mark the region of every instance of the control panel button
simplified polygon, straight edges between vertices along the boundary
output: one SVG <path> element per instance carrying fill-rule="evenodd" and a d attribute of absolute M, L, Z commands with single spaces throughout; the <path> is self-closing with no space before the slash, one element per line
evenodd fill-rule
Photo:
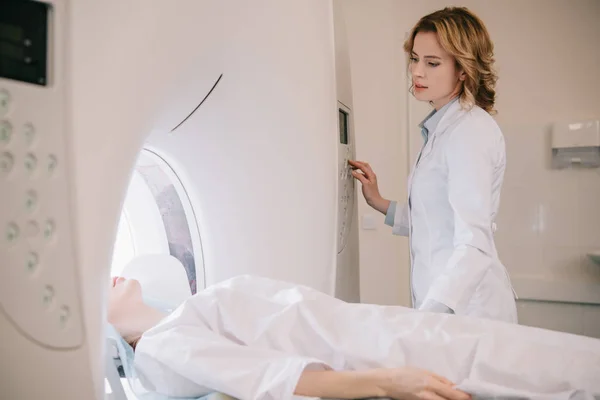
<path fill-rule="evenodd" d="M 12 136 L 13 132 L 13 128 L 10 122 L 3 120 L 5 121 L 0 121 L 0 145 L 5 145 L 9 143 L 10 143 Z"/>
<path fill-rule="evenodd" d="M 33 274 L 37 271 L 39 263 L 39 256 L 38 254 L 34 252 L 30 252 L 27 257 L 26 262 L 26 269 L 28 273 Z"/>
<path fill-rule="evenodd" d="M 8 114 L 11 99 L 10 94 L 7 90 L 3 89 L 0 89 L 0 117 L 2 117 Z"/>
<path fill-rule="evenodd" d="M 36 171 L 38 161 L 36 156 L 34 154 L 30 153 L 25 156 L 25 158 L 24 165 L 27 172 L 31 174 L 32 174 Z"/>
<path fill-rule="evenodd" d="M 27 237 L 32 238 L 36 237 L 38 235 L 40 230 L 39 225 L 37 222 L 32 220 L 28 222 L 25 228 L 25 233 Z"/>
<path fill-rule="evenodd" d="M 44 226 L 44 236 L 46 239 L 50 239 L 54 236 L 56 228 L 55 224 L 53 220 L 47 220 Z"/>
<path fill-rule="evenodd" d="M 14 158 L 11 153 L 5 152 L 0 154 L 0 173 L 5 174 L 6 174 L 10 173 L 13 168 L 14 164 Z"/>
<path fill-rule="evenodd" d="M 58 160 L 56 156 L 51 154 L 51 155 L 48 156 L 47 167 L 48 172 L 51 174 L 54 172 L 58 164 Z"/>
<path fill-rule="evenodd" d="M 11 222 L 9 223 L 8 223 L 5 229 L 5 238 L 8 243 L 12 243 L 16 241 L 18 239 L 20 232 L 19 228 L 15 223 Z"/>
<path fill-rule="evenodd" d="M 54 288 L 50 285 L 46 285 L 43 291 L 42 296 L 42 300 L 43 304 L 46 308 L 50 308 L 52 305 L 54 300 L 55 294 Z"/>
<path fill-rule="evenodd" d="M 69 307 L 65 305 L 64 305 L 60 307 L 59 316 L 59 323 L 61 328 L 66 328 L 68 324 L 71 315 Z"/>
<path fill-rule="evenodd" d="M 26 211 L 31 212 L 32 212 L 36 209 L 38 202 L 38 197 L 36 192 L 32 190 L 28 190 L 26 194 L 25 199 L 25 207 Z"/>
<path fill-rule="evenodd" d="M 23 136 L 24 134 L 25 143 L 29 146 L 33 144 L 35 140 L 36 132 L 34 125 L 31 123 L 26 123 L 23 127 Z"/>

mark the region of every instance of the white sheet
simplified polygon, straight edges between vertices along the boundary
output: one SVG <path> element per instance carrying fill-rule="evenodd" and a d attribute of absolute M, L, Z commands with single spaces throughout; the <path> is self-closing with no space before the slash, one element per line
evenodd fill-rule
<path fill-rule="evenodd" d="M 216 285 L 187 300 L 172 314 L 144 335 L 136 348 L 135 369 L 147 389 L 174 396 L 200 396 L 215 390 L 239 399 L 290 400 L 297 380 L 303 368 L 360 369 L 409 365 L 425 368 L 447 377 L 472 394 L 486 398 L 579 399 L 600 399 L 600 340 L 534 328 L 457 316 L 425 313 L 402 307 L 348 304 L 305 287 L 263 278 L 243 276 Z"/>

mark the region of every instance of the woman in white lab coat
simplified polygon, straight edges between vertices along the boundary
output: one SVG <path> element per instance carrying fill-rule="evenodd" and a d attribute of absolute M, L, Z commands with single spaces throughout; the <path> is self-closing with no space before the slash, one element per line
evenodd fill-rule
<path fill-rule="evenodd" d="M 504 137 L 491 115 L 494 111 L 496 76 L 493 67 L 493 44 L 482 21 L 465 7 L 449 7 L 423 17 L 416 25 L 403 46 L 409 60 L 409 70 L 412 81 L 411 91 L 417 100 L 430 102 L 433 109 L 420 125 L 424 142 L 408 180 L 408 199 L 404 205 L 381 197 L 376 175 L 368 163 L 350 160 L 354 177 L 362 183 L 363 194 L 368 204 L 385 215 L 387 224 L 393 227 L 392 233 L 410 237 L 412 306 L 423 310 L 452 313 L 517 323 L 515 297 L 507 271 L 499 259 L 493 237 L 506 161 Z"/>

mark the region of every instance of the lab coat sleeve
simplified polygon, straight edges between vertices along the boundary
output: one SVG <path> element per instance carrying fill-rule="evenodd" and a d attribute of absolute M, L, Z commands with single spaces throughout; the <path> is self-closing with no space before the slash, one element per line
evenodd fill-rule
<path fill-rule="evenodd" d="M 249 347 L 239 343 L 234 339 L 212 331 L 193 316 L 194 310 L 185 307 L 175 311 L 175 315 L 144 334 L 136 347 L 135 364 L 136 371 L 146 390 L 174 397 L 198 397 L 214 392 L 222 393 L 235 398 L 254 400 L 292 400 L 294 391 L 301 374 L 305 370 L 325 370 L 330 368 L 318 360 L 284 353 L 265 348 Z"/>
<path fill-rule="evenodd" d="M 435 279 L 424 301 L 433 300 L 442 303 L 458 314 L 463 314 L 472 296 L 485 275 L 492 266 L 494 248 L 492 228 L 492 199 L 494 171 L 498 162 L 498 155 L 504 151 L 503 141 L 489 128 L 473 125 L 471 126 L 458 126 L 454 131 L 449 133 L 445 156 L 448 170 L 448 196 L 454 219 L 454 249 L 445 266 L 444 272 Z"/>
<path fill-rule="evenodd" d="M 385 220 L 385 224 L 392 227 L 392 232 L 394 235 L 405 236 L 409 235 L 408 209 L 407 204 L 403 204 L 399 206 L 397 201 L 391 201 L 386 214 Z"/>

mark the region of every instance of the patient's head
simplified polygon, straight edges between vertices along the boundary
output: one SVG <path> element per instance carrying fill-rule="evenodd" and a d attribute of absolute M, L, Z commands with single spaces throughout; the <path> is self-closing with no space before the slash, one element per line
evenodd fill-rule
<path fill-rule="evenodd" d="M 136 314 L 136 310 L 140 308 L 143 303 L 142 296 L 141 287 L 138 281 L 134 279 L 126 279 L 122 277 L 112 277 L 112 286 L 109 291 L 108 316 L 108 320 L 112 325 L 125 321 L 132 316 Z"/>
<path fill-rule="evenodd" d="M 116 277 L 112 279 L 112 285 L 109 290 L 107 318 L 109 323 L 114 326 L 121 336 L 134 348 L 141 337 L 143 333 L 158 323 L 165 315 L 159 311 L 145 304 L 142 297 L 142 289 L 139 282 L 134 279 L 127 279 L 120 277 Z"/>

